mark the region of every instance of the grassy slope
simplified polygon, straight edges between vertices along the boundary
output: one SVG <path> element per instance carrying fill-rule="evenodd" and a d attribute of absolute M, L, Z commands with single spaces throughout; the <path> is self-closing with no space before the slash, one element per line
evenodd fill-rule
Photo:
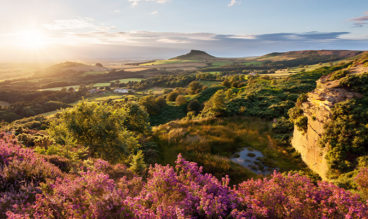
<path fill-rule="evenodd" d="M 181 153 L 188 159 L 197 162 L 201 165 L 203 165 L 205 170 L 213 173 L 218 177 L 222 177 L 228 173 L 235 182 L 252 177 L 256 177 L 254 173 L 230 161 L 230 157 L 235 153 L 245 147 L 250 147 L 260 151 L 266 156 L 262 161 L 265 165 L 279 169 L 283 171 L 304 169 L 305 165 L 301 161 L 298 155 L 294 152 L 286 151 L 285 148 L 277 147 L 272 137 L 271 123 L 255 118 L 235 117 L 221 119 L 186 121 L 184 120 L 171 122 L 154 128 L 154 132 L 160 147 L 162 163 L 173 163 L 177 154 Z"/>

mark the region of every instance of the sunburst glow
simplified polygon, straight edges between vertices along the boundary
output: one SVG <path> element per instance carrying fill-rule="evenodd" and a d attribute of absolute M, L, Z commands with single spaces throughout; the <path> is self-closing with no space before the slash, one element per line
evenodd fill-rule
<path fill-rule="evenodd" d="M 37 30 L 26 30 L 18 33 L 17 34 L 17 45 L 23 48 L 31 50 L 38 50 L 43 48 L 46 47 L 47 43 L 47 38 L 45 34 L 41 31 Z"/>

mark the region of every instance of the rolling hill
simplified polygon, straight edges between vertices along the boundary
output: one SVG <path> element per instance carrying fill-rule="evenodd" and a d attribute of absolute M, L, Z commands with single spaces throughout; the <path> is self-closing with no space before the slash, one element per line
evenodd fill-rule
<path fill-rule="evenodd" d="M 188 53 L 171 59 L 182 60 L 202 60 L 200 61 L 211 60 L 215 59 L 217 58 L 205 52 L 200 50 L 192 50 Z"/>

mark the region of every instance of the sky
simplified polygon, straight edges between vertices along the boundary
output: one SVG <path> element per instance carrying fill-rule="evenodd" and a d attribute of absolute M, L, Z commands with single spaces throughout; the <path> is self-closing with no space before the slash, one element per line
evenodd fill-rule
<path fill-rule="evenodd" d="M 337 49 L 368 50 L 368 0 L 362 0 L 0 0 L 2 7 L 0 7 L 0 61 L 23 60 L 69 60 L 74 59 L 85 60 L 102 59 L 111 60 L 168 58 L 185 53 L 192 49 L 200 49 L 220 57 L 242 57 L 262 55 L 267 53 L 297 50 L 322 49 Z"/>

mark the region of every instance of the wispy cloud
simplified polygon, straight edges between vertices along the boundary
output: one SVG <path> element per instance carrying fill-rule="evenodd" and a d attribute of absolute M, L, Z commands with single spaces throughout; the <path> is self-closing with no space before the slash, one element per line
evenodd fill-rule
<path fill-rule="evenodd" d="M 153 12 L 152 10 L 151 15 L 158 15 L 160 13 L 156 10 L 154 11 Z"/>
<path fill-rule="evenodd" d="M 230 0 L 229 5 L 228 3 L 228 7 L 231 7 L 238 3 L 238 0 Z"/>
<path fill-rule="evenodd" d="M 252 35 L 247 35 L 203 33 L 154 32 L 142 31 L 119 32 L 109 31 L 81 31 L 68 29 L 64 31 L 50 31 L 55 35 L 52 35 L 54 44 L 55 52 L 63 51 L 62 58 L 73 59 L 71 58 L 86 59 L 125 59 L 138 58 L 142 59 L 161 58 L 169 58 L 186 52 L 191 49 L 198 49 L 206 51 L 216 56 L 229 57 L 239 57 L 260 55 L 272 52 L 279 52 L 295 50 L 318 49 L 345 49 L 368 50 L 368 38 L 355 39 L 346 37 L 350 32 L 318 32 L 296 33 L 279 33 Z M 2 42 L 6 42 L 6 39 L 13 37 L 10 35 L 0 36 Z"/>
<path fill-rule="evenodd" d="M 171 0 L 128 0 L 133 7 L 137 6 L 139 3 L 144 2 L 153 2 L 157 3 L 162 4 L 169 2 Z"/>
<path fill-rule="evenodd" d="M 142 47 L 150 47 L 154 46 L 176 48 L 189 48 L 204 47 L 213 48 L 226 46 L 235 50 L 241 50 L 241 48 L 247 49 L 259 46 L 263 50 L 266 44 L 270 48 L 273 46 L 282 48 L 282 45 L 290 45 L 284 48 L 288 48 L 292 45 L 295 46 L 300 45 L 317 46 L 331 44 L 338 42 L 348 41 L 354 39 L 345 39 L 341 37 L 350 33 L 348 32 L 329 32 L 325 33 L 321 32 L 293 33 L 279 33 L 255 35 L 226 35 L 207 33 L 187 33 L 153 32 L 142 31 L 120 32 L 112 32 L 94 31 L 96 32 L 80 33 L 76 33 L 71 36 L 69 32 L 69 37 L 74 39 L 81 43 L 86 42 L 94 44 L 105 45 L 137 46 Z"/>
<path fill-rule="evenodd" d="M 54 20 L 53 22 L 42 25 L 48 30 L 57 31 L 73 30 L 88 31 L 110 31 L 116 27 L 113 26 L 104 24 L 96 22 L 93 18 L 85 17 L 75 17 L 77 18 L 67 19 L 62 19 Z"/>
<path fill-rule="evenodd" d="M 368 24 L 368 11 L 366 11 L 364 16 L 357 17 L 350 20 L 353 22 L 353 23 L 355 27 L 362 27 Z"/>

